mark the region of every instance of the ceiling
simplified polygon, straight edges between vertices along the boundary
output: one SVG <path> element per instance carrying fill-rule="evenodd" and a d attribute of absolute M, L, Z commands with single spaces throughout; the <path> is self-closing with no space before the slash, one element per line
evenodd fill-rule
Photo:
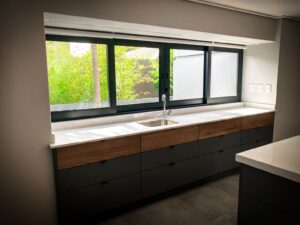
<path fill-rule="evenodd" d="M 231 9 L 241 11 L 245 11 L 250 13 L 259 14 L 263 14 L 263 15 L 277 18 L 284 17 L 295 18 L 300 19 L 300 0 L 189 0 L 192 1 L 212 5 Z"/>

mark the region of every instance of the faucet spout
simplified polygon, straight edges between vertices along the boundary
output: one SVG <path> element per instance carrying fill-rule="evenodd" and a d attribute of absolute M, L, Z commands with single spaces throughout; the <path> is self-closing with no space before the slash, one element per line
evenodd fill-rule
<path fill-rule="evenodd" d="M 162 96 L 163 108 L 163 112 L 166 112 L 166 94 L 163 94 Z"/>
<path fill-rule="evenodd" d="M 167 112 L 166 107 L 166 94 L 163 94 L 162 97 L 163 107 L 163 111 L 161 115 L 161 117 L 165 118 L 169 115 L 171 114 L 171 110 L 168 110 Z"/>

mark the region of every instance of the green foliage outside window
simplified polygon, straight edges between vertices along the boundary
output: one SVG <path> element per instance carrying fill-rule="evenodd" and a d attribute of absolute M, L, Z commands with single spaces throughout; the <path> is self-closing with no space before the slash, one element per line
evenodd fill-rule
<path fill-rule="evenodd" d="M 70 51 L 70 42 L 64 42 L 46 41 L 47 56 L 48 74 L 50 97 L 50 105 L 61 104 L 65 104 L 86 103 L 93 102 L 94 97 L 93 62 L 91 48 L 80 54 L 75 55 Z M 117 46 L 115 50 L 116 89 L 117 96 L 117 100 L 128 100 L 151 97 L 156 97 L 158 93 L 159 83 L 159 64 L 158 59 L 144 58 L 131 58 L 126 56 L 127 52 L 137 49 L 137 47 Z M 107 55 L 107 47 L 103 44 L 97 44 L 97 58 L 100 81 L 100 96 L 102 102 L 109 100 L 108 70 Z"/>

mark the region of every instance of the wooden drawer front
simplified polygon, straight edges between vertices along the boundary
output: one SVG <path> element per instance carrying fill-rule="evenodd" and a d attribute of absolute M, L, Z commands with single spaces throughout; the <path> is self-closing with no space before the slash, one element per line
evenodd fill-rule
<path fill-rule="evenodd" d="M 248 130 L 242 131 L 241 134 L 241 144 L 245 144 L 253 142 L 264 139 L 271 138 L 273 137 L 273 125 L 267 125 L 269 126 L 260 127 Z"/>
<path fill-rule="evenodd" d="M 196 126 L 188 126 L 190 127 L 177 128 L 161 131 L 146 134 L 142 134 L 141 137 L 141 151 L 145 151 L 162 148 L 175 145 L 180 144 L 196 141 L 198 138 L 198 127 Z"/>
<path fill-rule="evenodd" d="M 63 192 L 68 190 L 86 186 L 117 178 L 122 176 L 131 174 L 139 172 L 140 168 L 140 154 L 136 154 L 130 156 L 122 157 L 100 162 L 101 163 L 95 163 L 81 166 L 68 169 L 61 170 L 58 172 L 58 176 L 60 188 L 60 191 Z"/>
<path fill-rule="evenodd" d="M 199 155 L 202 155 L 219 151 L 220 150 L 222 150 L 234 147 L 240 145 L 240 133 L 239 132 L 235 133 L 226 135 L 219 136 L 199 141 Z"/>
<path fill-rule="evenodd" d="M 157 150 L 143 152 L 141 156 L 142 164 L 142 169 L 144 170 L 154 168 L 168 164 L 174 162 L 180 161 L 194 157 L 196 157 L 198 153 L 198 141 L 193 142 L 181 144 Z"/>
<path fill-rule="evenodd" d="M 236 132 L 241 130 L 241 119 L 237 118 L 239 119 L 232 119 L 215 122 L 200 124 L 199 127 L 199 140 L 200 140 L 216 136 L 223 135 Z"/>
<path fill-rule="evenodd" d="M 58 169 L 64 169 L 73 167 L 101 161 L 129 155 L 139 153 L 140 151 L 140 136 L 136 135 L 138 136 L 133 136 L 125 137 L 114 139 L 94 142 L 67 147 L 57 148 L 57 159 Z"/>
<path fill-rule="evenodd" d="M 150 170 L 142 172 L 142 197 L 148 197 L 156 194 L 161 193 L 174 188 L 193 182 L 197 179 L 197 158 L 190 159 L 165 166 Z"/>
<path fill-rule="evenodd" d="M 260 127 L 273 124 L 274 122 L 274 112 L 270 112 L 272 113 L 267 113 L 259 115 L 249 116 L 242 118 L 242 129 L 250 129 L 258 127 Z"/>
<path fill-rule="evenodd" d="M 235 160 L 235 154 L 241 151 L 239 147 L 235 147 L 233 148 L 222 151 L 217 152 L 201 156 L 199 156 L 199 174 L 198 172 L 199 177 L 198 178 L 200 179 L 215 175 L 224 171 L 232 169 L 238 166 L 238 164 Z"/>
<path fill-rule="evenodd" d="M 289 180 L 266 172 L 255 168 L 242 165 L 242 176 L 241 189 L 242 193 L 244 193 L 262 201 L 271 206 L 296 217 L 300 218 L 299 211 L 300 213 L 300 204 L 299 206 L 300 198 L 300 184 Z"/>
<path fill-rule="evenodd" d="M 128 176 L 113 180 L 106 183 L 98 184 L 90 186 L 84 188 L 62 193 L 60 196 L 61 208 L 61 213 L 62 219 L 65 223 L 69 224 L 87 219 L 105 211 L 122 206 L 140 199 L 141 186 L 140 183 L 140 177 L 139 173 L 134 175 Z"/>

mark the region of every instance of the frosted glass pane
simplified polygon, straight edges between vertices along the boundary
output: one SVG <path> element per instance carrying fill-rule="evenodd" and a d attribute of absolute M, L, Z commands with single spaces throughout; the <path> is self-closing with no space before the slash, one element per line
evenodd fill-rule
<path fill-rule="evenodd" d="M 238 53 L 225 52 L 221 52 L 213 51 L 212 53 L 211 74 L 210 97 L 213 98 L 222 97 L 237 96 L 238 71 Z"/>
<path fill-rule="evenodd" d="M 171 49 L 170 52 L 170 100 L 179 100 L 198 99 L 203 98 L 203 88 L 204 66 L 204 51 L 198 50 Z"/>

